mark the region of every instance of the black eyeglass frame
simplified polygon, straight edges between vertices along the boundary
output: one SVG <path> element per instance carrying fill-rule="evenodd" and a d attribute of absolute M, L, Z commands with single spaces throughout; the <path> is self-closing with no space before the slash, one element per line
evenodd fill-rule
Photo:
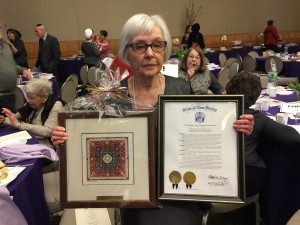
<path fill-rule="evenodd" d="M 139 54 L 144 54 L 150 46 L 152 50 L 152 51 L 156 53 L 160 53 L 164 51 L 167 45 L 167 41 L 158 41 L 154 42 L 150 44 L 143 43 L 139 42 L 127 44 L 126 47 L 130 47 L 134 53 Z M 144 44 L 146 47 L 144 51 L 145 52 L 136 52 L 136 48 L 135 50 L 133 46 L 137 44 Z M 157 51 L 153 49 L 153 44 L 157 44 L 155 43 L 164 43 L 163 49 L 161 51 Z"/>

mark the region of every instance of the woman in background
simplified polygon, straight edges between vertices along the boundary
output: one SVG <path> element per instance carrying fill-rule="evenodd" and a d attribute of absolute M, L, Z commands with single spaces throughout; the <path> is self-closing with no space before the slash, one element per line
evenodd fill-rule
<path fill-rule="evenodd" d="M 11 28 L 7 30 L 7 35 L 8 39 L 6 42 L 10 47 L 12 51 L 14 56 L 14 60 L 15 60 L 17 65 L 28 68 L 27 54 L 24 43 L 21 38 L 22 36 L 22 35 L 18 30 Z"/>
<path fill-rule="evenodd" d="M 202 33 L 200 33 L 200 27 L 199 23 L 196 23 L 192 25 L 192 31 L 189 36 L 188 41 L 188 48 L 193 47 L 200 47 L 202 49 L 206 48 L 205 47 L 204 39 Z"/>
<path fill-rule="evenodd" d="M 99 45 L 98 43 L 100 54 L 100 59 L 103 60 L 106 56 L 107 58 L 107 53 L 109 49 L 109 43 L 106 39 L 108 35 L 108 32 L 105 30 L 101 30 L 99 36 Z"/>
<path fill-rule="evenodd" d="M 2 109 L 6 117 L 0 121 L 5 124 L 9 124 L 21 130 L 25 130 L 30 132 L 36 136 L 40 143 L 49 147 L 53 148 L 50 138 L 52 130 L 52 128 L 58 125 L 58 111 L 63 110 L 63 102 L 57 96 L 52 93 L 52 82 L 45 78 L 32 78 L 24 87 L 24 91 L 27 96 L 27 103 L 22 108 L 18 109 L 16 114 L 12 113 L 9 109 L 5 108 Z"/>
<path fill-rule="evenodd" d="M 81 51 L 85 54 L 84 63 L 84 64 L 88 65 L 89 68 L 97 66 L 100 60 L 100 52 L 97 44 L 93 39 L 93 30 L 89 28 L 85 30 L 85 38 L 86 40 L 82 42 L 81 49 Z"/>
<path fill-rule="evenodd" d="M 187 49 L 188 47 L 188 40 L 189 36 L 192 31 L 192 27 L 191 25 L 187 25 L 185 29 L 185 32 L 183 37 L 182 38 L 181 44 L 183 49 Z"/>
<path fill-rule="evenodd" d="M 215 94 L 221 94 L 224 92 L 224 88 L 222 86 L 211 72 L 207 68 L 205 64 L 204 58 L 204 54 L 200 48 L 190 48 L 185 54 L 180 64 L 178 73 L 178 77 L 191 83 L 192 90 L 194 94 L 207 94 L 209 90 Z"/>

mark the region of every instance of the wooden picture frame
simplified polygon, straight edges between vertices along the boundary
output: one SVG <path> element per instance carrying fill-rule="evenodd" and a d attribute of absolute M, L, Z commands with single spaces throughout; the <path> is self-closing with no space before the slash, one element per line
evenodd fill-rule
<path fill-rule="evenodd" d="M 134 207 L 153 207 L 156 205 L 155 172 L 154 145 L 154 112 L 144 111 L 126 112 L 127 116 L 119 117 L 101 114 L 97 111 L 75 111 L 73 112 L 60 112 L 58 116 L 60 125 L 65 127 L 68 134 L 68 138 L 66 142 L 60 146 L 59 150 L 60 164 L 60 178 L 61 206 L 64 208 L 87 208 Z"/>

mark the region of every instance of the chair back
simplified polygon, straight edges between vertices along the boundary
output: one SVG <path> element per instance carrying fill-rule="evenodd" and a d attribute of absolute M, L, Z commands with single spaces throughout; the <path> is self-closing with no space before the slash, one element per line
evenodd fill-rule
<path fill-rule="evenodd" d="M 222 68 L 219 73 L 217 77 L 217 79 L 222 86 L 225 87 L 226 87 L 227 84 L 229 80 L 230 68 L 227 66 L 226 66 Z"/>
<path fill-rule="evenodd" d="M 243 59 L 243 70 L 246 72 L 250 72 L 250 73 L 254 71 L 255 71 L 256 67 L 257 67 L 257 63 L 255 58 L 254 58 L 250 55 L 246 55 Z"/>
<path fill-rule="evenodd" d="M 91 67 L 90 69 L 89 67 L 87 79 L 89 85 L 93 86 L 93 87 L 95 86 L 96 76 L 96 69 L 95 67 Z"/>
<path fill-rule="evenodd" d="M 231 64 L 229 67 L 230 70 L 229 75 L 229 81 L 233 76 L 237 75 L 237 74 L 239 70 L 239 63 L 240 62 L 236 61 L 232 63 Z"/>
<path fill-rule="evenodd" d="M 242 71 L 243 65 L 243 60 L 240 54 L 237 53 L 235 58 L 236 58 L 239 64 L 238 72 Z"/>
<path fill-rule="evenodd" d="M 274 51 L 270 49 L 269 49 L 265 51 L 268 56 L 275 55 L 275 51 Z"/>
<path fill-rule="evenodd" d="M 219 62 L 221 67 L 224 67 L 225 65 L 225 61 L 226 63 L 227 58 L 225 54 L 221 52 L 219 55 Z"/>
<path fill-rule="evenodd" d="M 24 106 L 25 102 L 26 104 L 26 99 L 24 94 L 21 88 L 17 86 L 16 85 L 15 92 L 15 109 L 17 110 Z"/>
<path fill-rule="evenodd" d="M 61 99 L 68 103 L 74 100 L 77 96 L 77 89 L 76 89 L 78 85 L 78 79 L 76 74 L 73 74 L 69 76 L 63 84 L 61 88 L 61 92 L 60 93 Z"/>
<path fill-rule="evenodd" d="M 247 54 L 249 55 L 255 59 L 255 58 L 260 56 L 259 55 L 256 51 L 251 51 Z"/>
<path fill-rule="evenodd" d="M 204 63 L 205 65 L 209 64 L 209 59 L 208 58 L 204 56 Z"/>
<path fill-rule="evenodd" d="M 265 64 L 265 69 L 266 73 L 271 72 L 272 70 L 272 64 L 275 64 L 276 68 L 276 72 L 279 74 L 282 70 L 283 66 L 283 62 L 280 57 L 274 56 L 269 56 L 266 61 Z"/>
<path fill-rule="evenodd" d="M 88 76 L 88 67 L 87 65 L 83 65 L 80 70 L 80 78 L 82 82 L 83 85 L 87 85 L 88 79 L 87 80 Z"/>
<path fill-rule="evenodd" d="M 259 74 L 260 82 L 261 80 L 261 85 L 263 89 L 267 88 L 268 83 L 269 81 L 268 82 L 268 78 L 267 74 Z"/>
<path fill-rule="evenodd" d="M 237 62 L 237 59 L 234 57 L 230 57 L 232 58 L 228 58 L 226 61 L 224 66 L 229 66 L 230 68 L 230 66 L 233 62 Z"/>

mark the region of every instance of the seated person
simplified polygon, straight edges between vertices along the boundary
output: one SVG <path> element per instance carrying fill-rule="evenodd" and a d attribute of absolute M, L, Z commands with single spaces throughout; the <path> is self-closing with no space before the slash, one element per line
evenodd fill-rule
<path fill-rule="evenodd" d="M 45 78 L 32 78 L 24 87 L 24 91 L 27 96 L 27 102 L 22 108 L 18 109 L 16 114 L 12 113 L 9 109 L 3 108 L 3 113 L 6 117 L 0 119 L 0 123 L 9 124 L 22 130 L 26 130 L 30 132 L 36 136 L 40 143 L 49 147 L 53 148 L 50 137 L 51 137 L 52 128 L 58 125 L 58 111 L 63 110 L 63 102 L 57 96 L 52 93 L 52 82 Z"/>
<path fill-rule="evenodd" d="M 246 162 L 246 196 L 253 196 L 261 191 L 267 178 L 267 169 L 263 160 L 257 151 L 258 146 L 261 140 L 268 142 L 277 143 L 285 146 L 286 148 L 300 145 L 300 134 L 293 128 L 289 126 L 278 123 L 260 112 L 248 107 L 254 105 L 260 95 L 262 89 L 260 79 L 257 75 L 244 72 L 238 74 L 232 78 L 226 86 L 226 90 L 227 94 L 243 94 L 244 98 L 245 114 L 252 114 L 254 117 L 254 125 L 252 135 L 245 136 Z"/>
<path fill-rule="evenodd" d="M 204 54 L 200 48 L 190 48 L 185 54 L 180 64 L 178 73 L 178 77 L 187 81 L 190 81 L 193 93 L 196 94 L 207 94 L 209 90 L 215 94 L 221 94 L 224 92 L 224 88 L 222 86 L 211 72 L 207 68 L 205 64 L 204 58 Z"/>

